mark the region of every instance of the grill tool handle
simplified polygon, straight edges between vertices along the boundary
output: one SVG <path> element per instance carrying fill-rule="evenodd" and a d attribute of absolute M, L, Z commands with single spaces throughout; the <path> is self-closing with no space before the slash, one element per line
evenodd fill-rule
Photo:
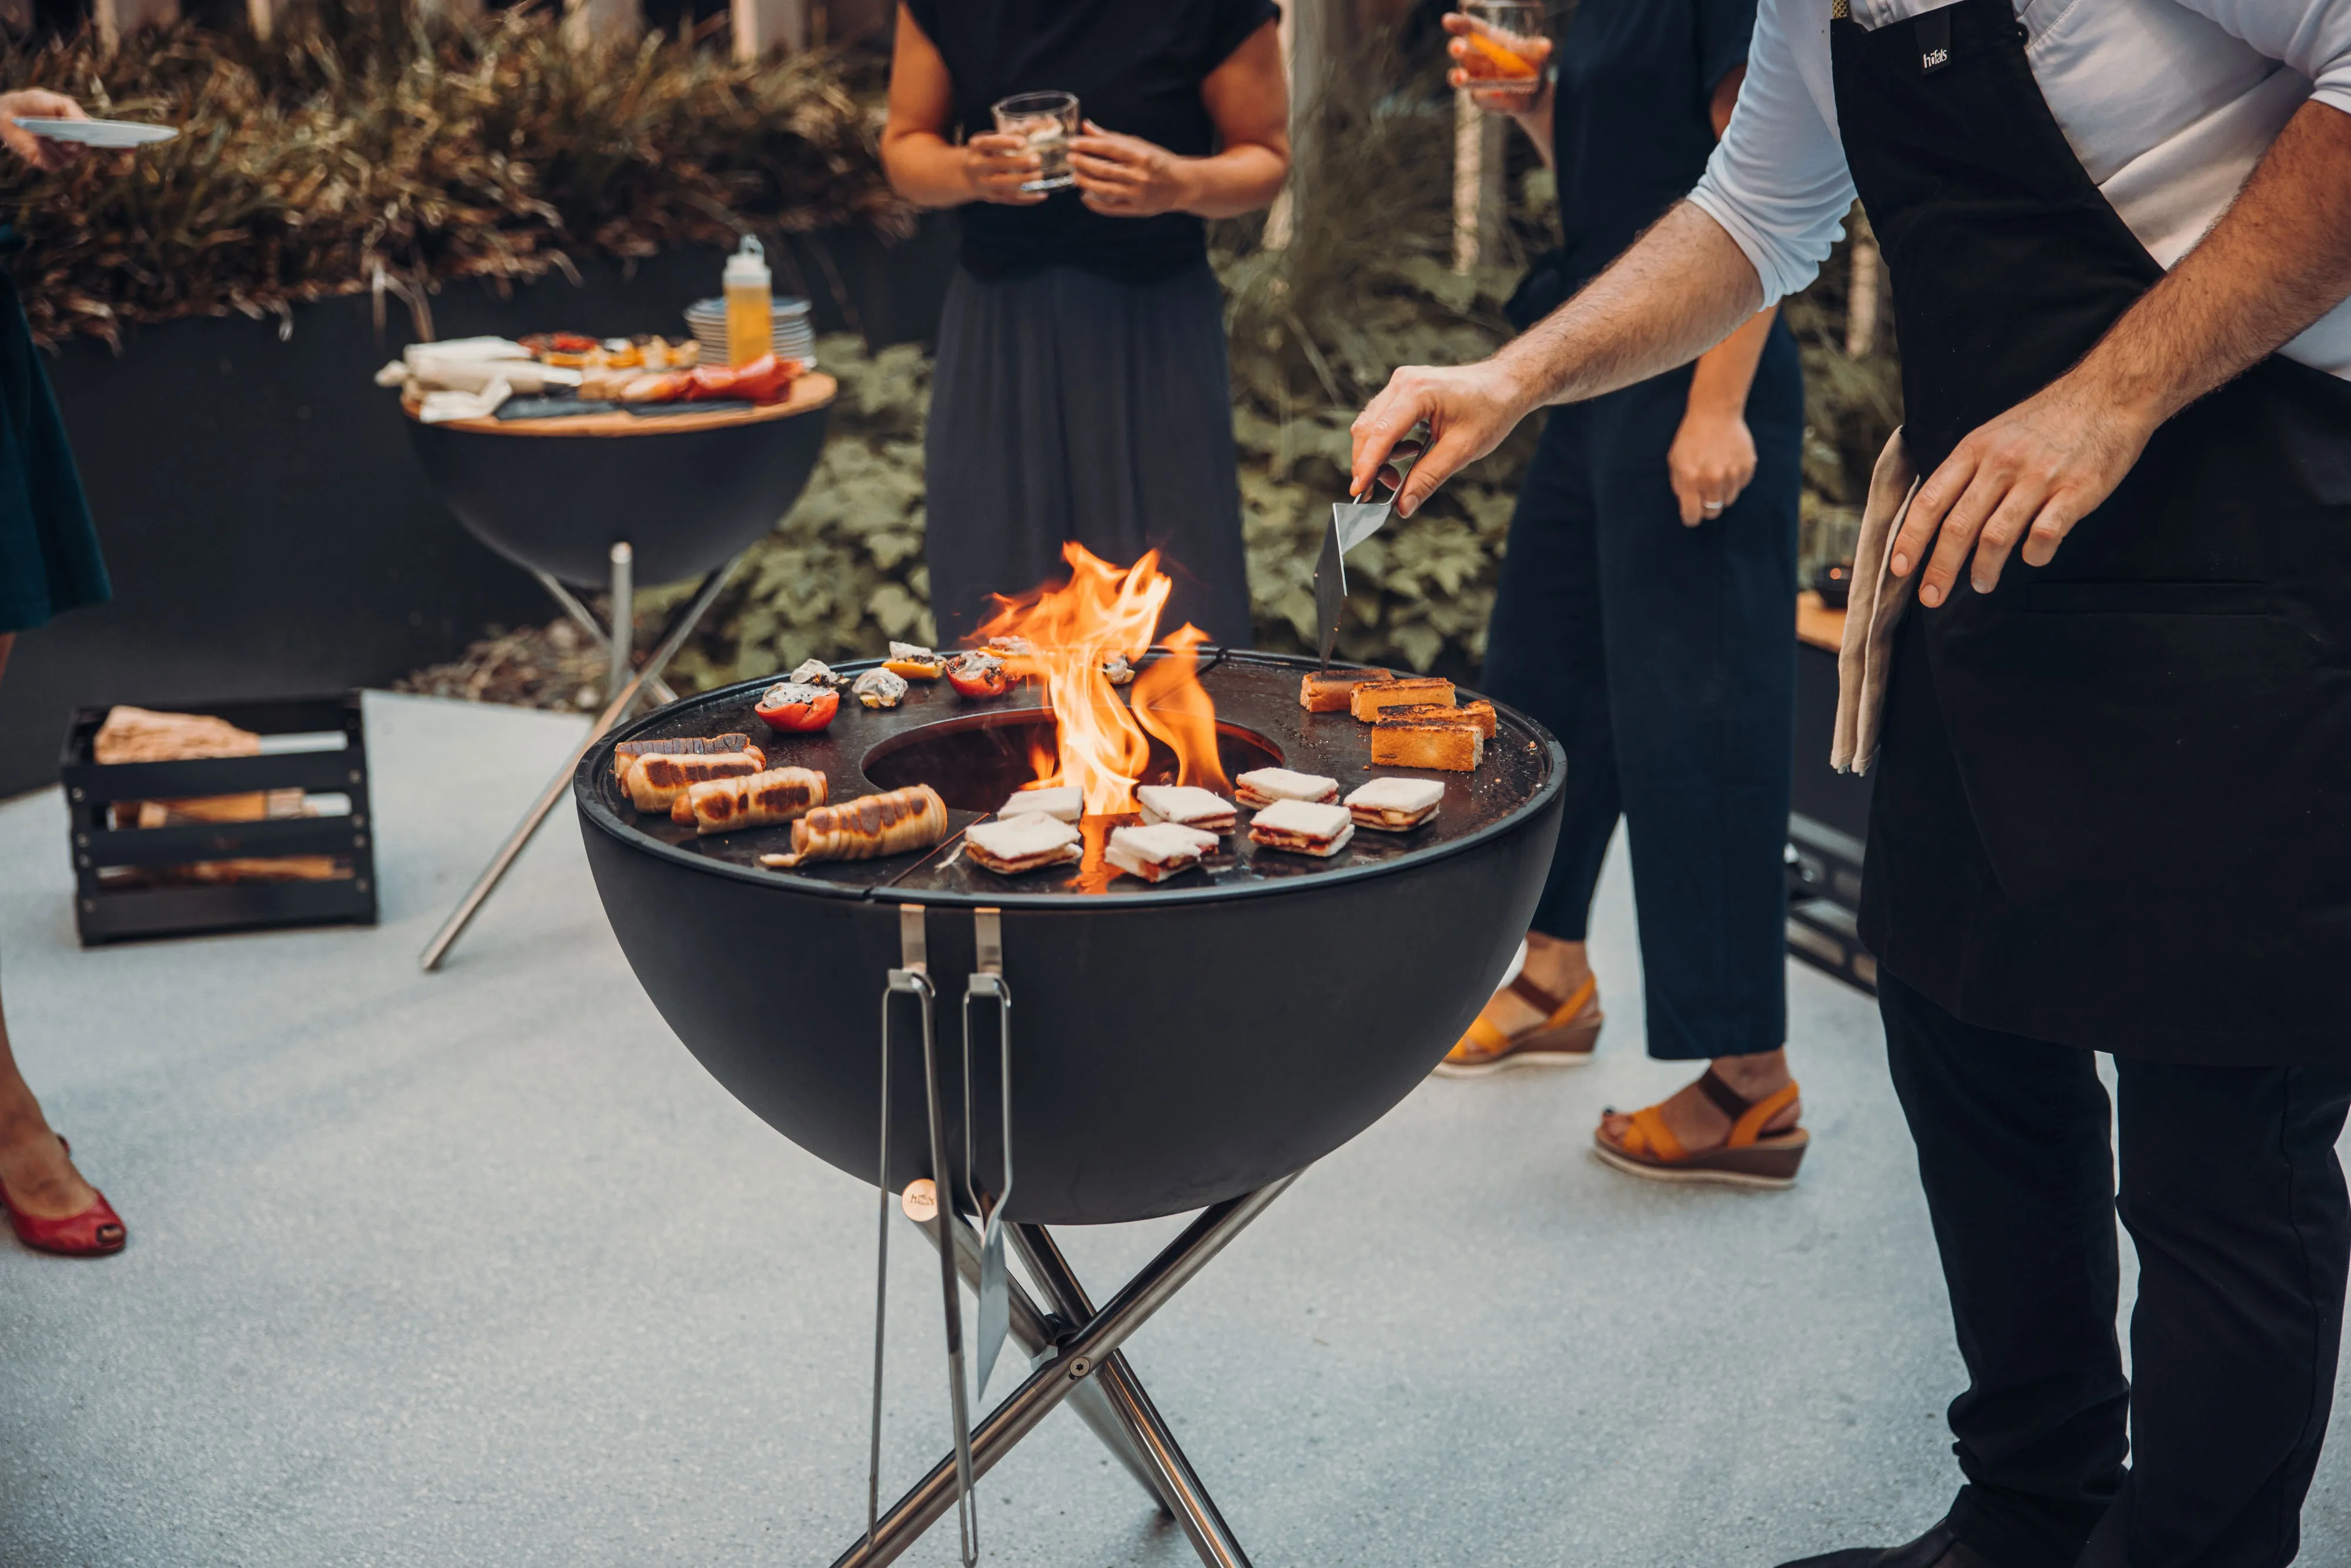
<path fill-rule="evenodd" d="M 982 1397 L 1009 1330 L 1009 1291 L 1003 1213 L 1014 1186 L 1011 1096 L 1010 993 L 1003 974 L 1000 910 L 984 906 L 974 913 L 977 969 L 968 977 L 963 1005 L 966 1181 L 983 1220 L 978 1301 L 976 1396 Z M 977 1179 L 973 1003 L 988 998 L 997 1002 L 1003 1186 L 992 1200 L 983 1195 Z"/>
<path fill-rule="evenodd" d="M 955 1199 L 949 1165 L 944 1080 L 936 1044 L 935 1022 L 935 990 L 925 969 L 914 969 L 914 963 L 925 957 L 921 905 L 900 905 L 902 960 L 905 967 L 892 973 L 893 989 L 902 972 L 919 977 L 923 1025 L 922 1036 L 932 1176 L 937 1192 L 933 1219 L 939 1253 L 945 1314 L 944 1319 L 955 1448 L 957 1512 L 963 1568 L 976 1568 L 978 1552 L 977 1508 L 971 1452 L 971 1424 L 965 1374 L 960 1290 L 950 1232 Z"/>

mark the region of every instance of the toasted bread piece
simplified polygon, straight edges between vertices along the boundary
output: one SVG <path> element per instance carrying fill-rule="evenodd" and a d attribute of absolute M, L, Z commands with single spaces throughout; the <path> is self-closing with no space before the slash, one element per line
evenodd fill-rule
<path fill-rule="evenodd" d="M 1497 733 L 1498 716 L 1491 701 L 1478 699 L 1470 703 L 1449 706 L 1434 704 L 1420 704 L 1387 708 L 1380 713 L 1378 722 L 1406 720 L 1446 720 L 1466 719 L 1475 723 L 1482 737 L 1491 741 Z"/>
<path fill-rule="evenodd" d="M 1134 792 L 1145 824 L 1166 821 L 1219 834 L 1231 831 L 1238 822 L 1235 803 L 1207 789 L 1190 786 L 1146 786 L 1139 787 Z"/>
<path fill-rule="evenodd" d="M 1416 705 L 1455 706 L 1456 698 L 1452 682 L 1440 677 L 1409 677 L 1358 685 L 1351 695 L 1350 711 L 1358 721 L 1373 722 L 1384 708 Z"/>
<path fill-rule="evenodd" d="M 1308 672 L 1302 676 L 1300 699 L 1302 706 L 1311 712 L 1341 712 L 1348 709 L 1352 695 L 1355 688 L 1368 683 L 1387 681 L 1394 678 L 1390 671 L 1375 668 L 1353 668 Z"/>
<path fill-rule="evenodd" d="M 1083 810 L 1083 791 L 1079 786 L 1057 786 L 1016 791 L 998 811 L 998 817 L 1006 819 L 1029 812 L 1041 813 L 1065 822 L 1074 823 L 1081 820 Z"/>
<path fill-rule="evenodd" d="M 1474 771 L 1482 759 L 1484 738 L 1474 724 L 1457 721 L 1416 719 L 1382 722 L 1372 727 L 1371 758 L 1374 766 L 1428 768 L 1461 772 Z"/>

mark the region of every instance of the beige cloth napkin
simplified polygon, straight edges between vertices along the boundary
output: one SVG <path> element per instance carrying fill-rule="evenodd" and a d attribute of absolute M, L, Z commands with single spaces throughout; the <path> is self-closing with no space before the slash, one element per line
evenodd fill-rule
<path fill-rule="evenodd" d="M 1891 548 L 1919 484 L 1900 428 L 1896 429 L 1874 467 L 1855 556 L 1854 570 L 1838 661 L 1839 690 L 1831 759 L 1836 771 L 1865 775 L 1876 758 L 1895 630 L 1915 594 L 1916 578 L 1893 578 L 1890 570 Z"/>

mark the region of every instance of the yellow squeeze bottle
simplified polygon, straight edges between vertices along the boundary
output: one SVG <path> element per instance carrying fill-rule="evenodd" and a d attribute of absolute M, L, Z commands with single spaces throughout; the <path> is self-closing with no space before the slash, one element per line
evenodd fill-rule
<path fill-rule="evenodd" d="M 773 351 L 772 279 L 760 241 L 746 235 L 737 252 L 728 258 L 722 276 L 729 366 L 742 367 Z"/>

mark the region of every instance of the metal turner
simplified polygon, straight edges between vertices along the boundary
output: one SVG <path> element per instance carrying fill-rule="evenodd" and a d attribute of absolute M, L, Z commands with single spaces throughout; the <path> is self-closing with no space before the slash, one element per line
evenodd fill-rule
<path fill-rule="evenodd" d="M 1328 669 L 1347 594 L 1344 572 L 1344 554 L 1379 530 L 1392 517 L 1395 495 L 1401 486 L 1405 470 L 1422 449 L 1421 443 L 1408 440 L 1397 443 L 1371 486 L 1332 507 L 1332 520 L 1325 534 L 1314 581 L 1321 668 Z M 1387 500 L 1374 499 L 1384 487 L 1387 492 Z"/>
<path fill-rule="evenodd" d="M 976 1394 L 984 1398 L 989 1377 L 1009 1331 L 1009 1296 L 1004 1212 L 1014 1184 L 1011 1121 L 1010 994 L 1003 975 L 1000 911 L 985 906 L 976 911 L 977 969 L 969 976 L 964 1001 L 964 1071 L 966 1179 L 983 1220 L 978 1299 Z M 983 1195 L 977 1178 L 973 1043 L 973 1001 L 992 998 L 997 1003 L 1003 1186 L 991 1199 Z"/>

